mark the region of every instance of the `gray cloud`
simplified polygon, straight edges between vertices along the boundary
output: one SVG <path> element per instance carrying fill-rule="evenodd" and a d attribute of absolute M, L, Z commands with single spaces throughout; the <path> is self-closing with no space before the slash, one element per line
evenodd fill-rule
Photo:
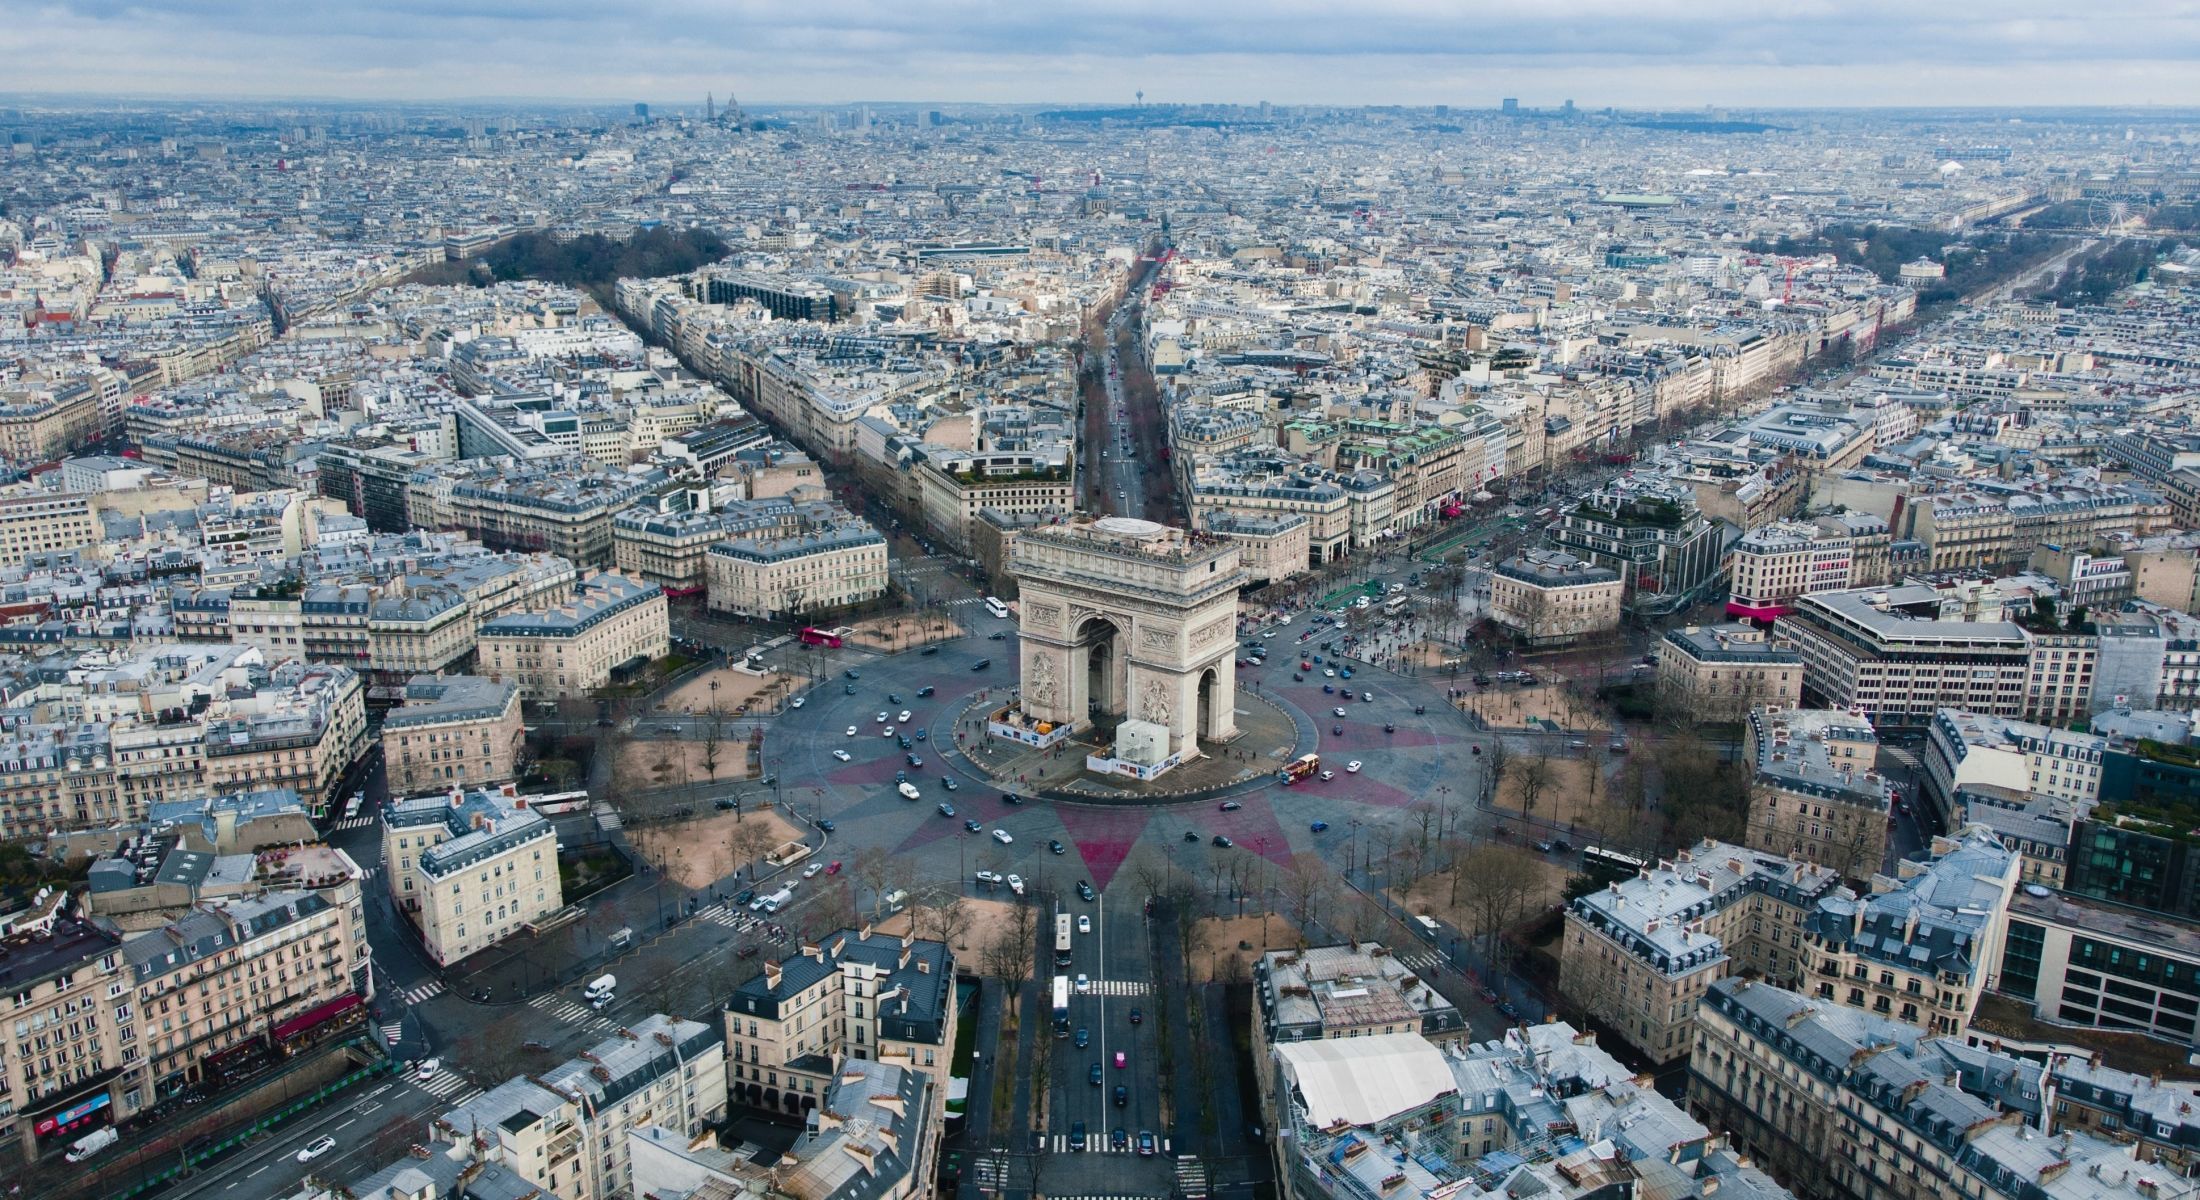
<path fill-rule="evenodd" d="M 1497 95 L 1572 96 L 1593 104 L 2200 103 L 2200 3 L 2161 0 L 1893 2 L 1889 0 L 1357 0 L 1133 0 L 1008 3 L 995 0 L 813 0 L 799 5 L 743 0 L 322 0 L 89 0 L 54 3 L 0 0 L 0 87 L 31 91 L 404 97 L 527 96 L 672 99 L 731 89 L 756 100 L 1118 101 L 1142 87 L 1150 98 L 1207 101 L 1486 103 Z"/>

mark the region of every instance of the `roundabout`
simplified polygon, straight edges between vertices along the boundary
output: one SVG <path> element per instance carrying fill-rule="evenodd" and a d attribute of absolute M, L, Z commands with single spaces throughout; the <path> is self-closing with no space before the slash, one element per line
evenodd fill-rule
<path fill-rule="evenodd" d="M 968 888 L 978 870 L 1019 874 L 1037 886 L 1066 892 L 1081 880 L 1104 892 L 1140 862 L 1204 876 L 1222 856 L 1249 853 L 1284 871 L 1303 855 L 1340 862 L 1366 859 L 1417 835 L 1431 812 L 1443 824 L 1472 823 L 1479 773 L 1467 721 L 1444 702 L 1441 687 L 1355 663 L 1354 689 L 1373 700 L 1323 693 L 1320 680 L 1293 684 L 1288 665 L 1240 674 L 1234 714 L 1245 734 L 1209 755 L 1138 789 L 1083 771 L 1082 746 L 1049 759 L 1044 752 L 986 743 L 983 716 L 1013 695 L 1016 636 L 1012 622 L 980 618 L 977 635 L 888 656 L 843 658 L 840 670 L 812 687 L 803 706 L 778 716 L 767 757 L 781 775 L 787 807 L 799 819 L 833 821 L 828 859 L 884 859 L 879 872 L 904 887 Z M 1276 775 L 1292 758 L 1316 752 L 1331 776 L 1283 786 Z"/>

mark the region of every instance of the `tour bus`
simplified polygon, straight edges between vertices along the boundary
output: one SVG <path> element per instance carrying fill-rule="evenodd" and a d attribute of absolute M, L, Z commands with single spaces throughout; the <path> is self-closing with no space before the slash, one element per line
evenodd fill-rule
<path fill-rule="evenodd" d="M 1006 604 L 996 597 L 986 596 L 983 602 L 989 614 L 996 618 L 1008 618 L 1009 610 Z"/>
<path fill-rule="evenodd" d="M 1052 1008 L 1056 1037 L 1067 1037 L 1069 1033 L 1068 1013 L 1070 989 L 1070 981 L 1067 975 L 1058 975 L 1053 978 L 1052 993 Z"/>
<path fill-rule="evenodd" d="M 1280 772 L 1278 776 L 1280 782 L 1287 786 L 1314 774 L 1320 767 L 1319 754 L 1309 753 L 1297 759 Z"/>
<path fill-rule="evenodd" d="M 1058 913 L 1055 919 L 1055 966 L 1066 967 L 1072 964 L 1072 918 L 1069 913 Z"/>
<path fill-rule="evenodd" d="M 1582 851 L 1582 865 L 1584 873 L 1601 884 L 1631 880 L 1649 865 L 1644 859 L 1596 846 L 1589 846 Z"/>

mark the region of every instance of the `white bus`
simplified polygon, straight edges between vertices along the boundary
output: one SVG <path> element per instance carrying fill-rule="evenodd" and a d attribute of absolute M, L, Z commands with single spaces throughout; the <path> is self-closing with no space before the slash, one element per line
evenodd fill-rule
<path fill-rule="evenodd" d="M 1055 921 L 1055 966 L 1066 967 L 1072 963 L 1072 917 L 1066 912 L 1057 914 Z"/>
<path fill-rule="evenodd" d="M 1008 607 L 1005 603 L 996 597 L 986 596 L 983 601 L 984 605 L 991 616 L 1005 619 L 1010 615 Z"/>
<path fill-rule="evenodd" d="M 1069 1033 L 1068 1012 L 1070 989 L 1070 981 L 1067 975 L 1058 975 L 1053 978 L 1052 993 L 1052 1010 L 1055 1027 L 1055 1037 L 1067 1037 Z"/>

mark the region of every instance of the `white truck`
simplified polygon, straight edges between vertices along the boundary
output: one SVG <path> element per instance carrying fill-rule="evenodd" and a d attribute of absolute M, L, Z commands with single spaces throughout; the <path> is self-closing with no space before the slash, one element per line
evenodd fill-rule
<path fill-rule="evenodd" d="M 904 781 L 898 784 L 897 791 L 903 798 L 912 801 L 921 799 L 921 795 L 918 789 L 910 782 Z"/>
<path fill-rule="evenodd" d="M 615 976 L 607 973 L 590 982 L 585 989 L 584 995 L 591 1007 L 600 1011 L 612 1001 L 617 983 Z"/>
<path fill-rule="evenodd" d="M 119 1135 L 113 1127 L 106 1127 L 88 1134 L 74 1142 L 65 1155 L 65 1161 L 72 1164 L 83 1161 L 119 1140 Z"/>

